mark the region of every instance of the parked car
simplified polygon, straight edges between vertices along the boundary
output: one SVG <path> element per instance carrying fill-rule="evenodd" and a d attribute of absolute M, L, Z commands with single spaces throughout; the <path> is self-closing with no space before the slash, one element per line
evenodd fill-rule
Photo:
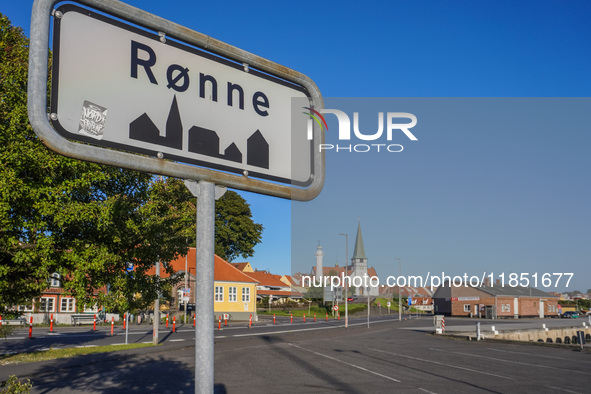
<path fill-rule="evenodd" d="M 579 316 L 580 315 L 576 312 L 572 311 L 566 311 L 560 316 L 563 318 L 578 318 Z"/>
<path fill-rule="evenodd" d="M 356 299 L 356 297 L 348 297 L 347 300 L 349 302 L 355 301 Z"/>

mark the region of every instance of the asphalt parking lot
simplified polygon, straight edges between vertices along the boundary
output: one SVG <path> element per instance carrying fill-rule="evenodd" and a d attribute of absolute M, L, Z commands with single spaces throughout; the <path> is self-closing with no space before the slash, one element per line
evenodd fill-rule
<path fill-rule="evenodd" d="M 562 347 L 487 341 L 471 342 L 432 335 L 424 328 L 429 326 L 430 319 L 400 321 L 390 320 L 373 323 L 370 328 L 361 323 L 347 328 L 322 325 L 294 326 L 284 333 L 277 327 L 261 326 L 257 328 L 222 332 L 215 340 L 215 383 L 217 392 L 238 393 L 269 393 L 282 392 L 315 393 L 339 391 L 353 393 L 394 392 L 454 393 L 461 392 L 530 393 L 558 392 L 589 393 L 591 362 L 591 352 Z M 161 347 L 15 366 L 2 366 L 0 379 L 13 373 L 33 380 L 33 393 L 129 392 L 144 392 L 175 393 L 194 392 L 194 348 L 191 337 L 187 341 L 169 342 Z"/>

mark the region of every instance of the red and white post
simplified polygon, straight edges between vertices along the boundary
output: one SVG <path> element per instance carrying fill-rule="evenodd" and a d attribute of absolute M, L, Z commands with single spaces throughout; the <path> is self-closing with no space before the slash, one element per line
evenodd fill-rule
<path fill-rule="evenodd" d="M 193 323 L 193 327 L 195 327 L 196 323 L 196 316 L 194 315 Z"/>
<path fill-rule="evenodd" d="M 0 328 L 2 325 L 2 317 L 0 314 Z"/>
<path fill-rule="evenodd" d="M 114 316 L 112 316 L 111 329 L 111 335 L 114 335 Z"/>
<path fill-rule="evenodd" d="M 276 317 L 274 313 L 273 318 L 273 324 L 276 324 Z M 1 316 L 0 318 L 0 326 L 1 324 Z"/>
<path fill-rule="evenodd" d="M 124 331 L 126 328 L 127 315 L 128 314 L 124 313 L 123 326 Z"/>
<path fill-rule="evenodd" d="M 303 321 L 305 324 L 306 320 L 306 316 L 307 315 L 303 314 Z"/>
<path fill-rule="evenodd" d="M 316 322 L 316 313 L 314 313 L 314 322 Z"/>
<path fill-rule="evenodd" d="M 169 314 L 167 314 L 166 317 L 166 328 L 170 327 L 169 326 Z"/>
<path fill-rule="evenodd" d="M 93 331 L 97 330 L 96 329 L 96 322 L 97 318 L 95 313 L 94 315 L 93 320 Z"/>
<path fill-rule="evenodd" d="M 176 316 L 173 316 L 173 329 L 172 331 L 173 333 L 176 332 Z"/>
<path fill-rule="evenodd" d="M 50 332 L 53 332 L 53 314 L 51 314 L 50 317 Z"/>
<path fill-rule="evenodd" d="M 249 321 L 249 328 L 251 328 L 252 324 L 252 314 L 250 314 Z"/>
<path fill-rule="evenodd" d="M 442 332 L 445 332 L 445 320 L 443 316 L 442 319 Z"/>
<path fill-rule="evenodd" d="M 30 319 L 29 328 L 29 339 L 32 339 L 32 332 L 33 322 L 33 318 L 31 315 Z"/>
<path fill-rule="evenodd" d="M 227 314 L 224 314 L 224 326 L 225 326 L 229 325 L 227 323 L 227 316 L 228 318 Z"/>
<path fill-rule="evenodd" d="M 218 330 L 221 330 L 221 314 L 218 319 Z"/>
<path fill-rule="evenodd" d="M 293 314 L 290 314 L 290 323 L 293 323 Z"/>

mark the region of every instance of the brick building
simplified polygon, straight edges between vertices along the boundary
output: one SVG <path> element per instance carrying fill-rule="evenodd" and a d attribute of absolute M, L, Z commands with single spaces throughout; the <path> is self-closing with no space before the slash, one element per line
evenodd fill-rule
<path fill-rule="evenodd" d="M 531 287 L 515 287 L 507 286 L 503 287 L 498 284 L 491 286 L 474 287 L 469 285 L 453 286 L 447 281 L 443 286 L 439 287 L 433 296 L 434 306 L 434 313 L 452 316 L 477 317 L 494 319 L 499 318 L 542 317 L 558 317 L 558 297 Z"/>

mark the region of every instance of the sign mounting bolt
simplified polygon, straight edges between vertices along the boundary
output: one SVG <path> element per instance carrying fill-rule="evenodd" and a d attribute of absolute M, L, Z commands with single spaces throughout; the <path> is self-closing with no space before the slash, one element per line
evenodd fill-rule
<path fill-rule="evenodd" d="M 53 14 L 56 18 L 60 18 L 60 20 L 63 16 L 63 13 L 60 11 L 55 10 L 54 9 Z"/>
<path fill-rule="evenodd" d="M 159 159 L 163 159 L 164 158 L 164 154 L 162 152 L 158 152 L 157 154 L 157 158 Z"/>
<path fill-rule="evenodd" d="M 243 176 L 248 177 L 248 173 L 249 174 L 247 170 L 244 170 L 243 172 Z"/>
<path fill-rule="evenodd" d="M 56 113 L 51 113 L 50 115 L 50 119 L 54 121 L 55 121 L 59 118 L 58 117 Z"/>
<path fill-rule="evenodd" d="M 159 38 L 160 36 L 160 41 L 163 43 L 167 42 L 166 41 L 166 33 L 162 32 L 158 32 Z"/>
<path fill-rule="evenodd" d="M 248 73 L 249 71 L 249 67 L 248 63 L 243 63 L 244 71 Z"/>

